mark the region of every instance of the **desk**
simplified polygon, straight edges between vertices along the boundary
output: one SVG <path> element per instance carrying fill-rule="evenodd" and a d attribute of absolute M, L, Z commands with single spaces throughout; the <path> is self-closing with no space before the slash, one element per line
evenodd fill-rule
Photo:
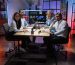
<path fill-rule="evenodd" d="M 31 34 L 31 31 L 33 27 L 28 27 L 24 29 L 19 32 L 17 32 L 13 35 L 21 37 L 19 36 L 27 36 L 31 37 L 29 36 L 36 37 L 49 37 L 50 35 L 50 31 L 48 27 L 41 27 L 40 29 L 36 29 L 32 30 L 34 31 L 34 34 Z M 48 45 L 47 44 L 47 49 L 48 49 Z M 28 31 L 23 31 L 26 30 Z M 18 48 L 19 49 L 19 45 Z M 17 51 L 19 52 L 19 50 Z M 41 31 L 41 32 L 40 33 L 40 31 Z M 47 50 L 47 51 L 48 51 L 48 50 Z"/>
<path fill-rule="evenodd" d="M 39 29 L 33 29 L 34 33 L 35 34 L 31 34 L 31 31 L 33 27 L 27 27 L 25 28 L 20 31 L 15 33 L 14 36 L 23 37 L 27 36 L 32 37 L 49 37 L 50 36 L 50 32 L 49 34 L 50 31 L 49 28 L 43 27 L 42 27 Z M 18 50 L 19 48 L 19 42 L 18 44 Z M 32 42 L 33 44 L 33 40 L 32 38 Z"/>
<path fill-rule="evenodd" d="M 34 34 L 31 34 L 31 31 L 32 27 L 28 27 L 20 31 L 15 33 L 14 35 L 17 36 L 42 36 L 42 37 L 46 36 L 50 36 L 50 32 L 49 28 L 47 28 L 41 27 L 40 29 L 36 29 L 32 30 L 34 31 Z M 25 30 L 27 31 L 24 31 Z"/>

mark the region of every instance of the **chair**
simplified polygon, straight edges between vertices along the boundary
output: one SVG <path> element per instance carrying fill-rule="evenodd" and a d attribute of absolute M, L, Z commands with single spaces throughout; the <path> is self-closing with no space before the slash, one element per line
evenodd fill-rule
<path fill-rule="evenodd" d="M 6 33 L 10 30 L 9 29 L 8 23 L 4 23 L 6 24 L 3 24 L 3 28 L 5 33 Z"/>
<path fill-rule="evenodd" d="M 13 51 L 15 51 L 15 55 L 18 53 L 20 53 L 20 47 L 19 49 L 20 45 L 20 41 L 22 37 L 21 38 L 17 36 L 12 35 L 14 34 L 14 31 L 10 32 L 9 33 L 10 26 L 9 28 L 8 23 L 4 23 L 6 24 L 3 24 L 3 28 L 5 33 L 5 39 L 8 41 L 13 41 L 14 43 L 14 47 Z M 16 41 L 18 42 L 18 46 L 16 48 L 15 44 L 15 40 Z M 11 53 L 12 52 L 10 48 L 8 52 L 6 52 L 6 54 L 7 56 L 7 53 Z M 22 52 L 22 49 L 21 50 Z"/>
<path fill-rule="evenodd" d="M 67 36 L 65 40 L 60 42 L 58 40 L 57 46 L 60 46 L 64 44 L 67 44 L 69 40 L 69 36 L 71 29 L 69 26 L 67 29 Z"/>
<path fill-rule="evenodd" d="M 14 41 L 14 50 L 15 48 L 15 42 L 12 37 L 12 36 L 9 35 L 9 30 L 10 26 L 9 28 L 8 23 L 4 23 L 3 26 L 3 27 L 5 34 L 5 39 L 8 41 Z M 13 50 L 9 48 L 9 51 L 6 52 L 6 55 L 12 52 Z"/>
<path fill-rule="evenodd" d="M 69 36 L 71 29 L 69 26 L 67 29 L 67 36 L 65 40 L 66 41 L 58 42 L 59 43 L 55 44 L 56 48 L 55 49 L 57 48 L 56 52 L 56 59 L 59 57 L 57 57 L 59 54 L 58 53 L 62 54 L 66 57 L 64 58 L 67 59 L 67 50 L 65 53 L 66 55 L 63 54 L 63 53 L 64 50 L 65 52 L 64 47 L 63 45 L 68 43 L 69 41 Z M 56 65 L 57 65 L 57 64 L 56 63 Z"/>
<path fill-rule="evenodd" d="M 9 27 L 8 23 L 4 23 L 6 24 L 3 24 L 3 28 L 5 33 L 5 39 L 9 41 L 13 41 L 14 38 L 12 37 L 10 32 L 9 31 L 10 27 Z M 12 33 L 14 33 L 13 31 Z"/>

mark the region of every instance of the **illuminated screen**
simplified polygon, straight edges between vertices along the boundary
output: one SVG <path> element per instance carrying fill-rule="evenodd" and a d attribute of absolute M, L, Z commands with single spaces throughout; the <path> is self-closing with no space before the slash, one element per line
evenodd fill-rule
<path fill-rule="evenodd" d="M 40 16 L 36 16 L 36 20 L 38 21 L 45 22 L 46 18 L 45 16 L 41 15 Z"/>
<path fill-rule="evenodd" d="M 45 22 L 46 20 L 46 14 L 45 13 L 47 12 L 43 11 L 42 12 L 41 14 L 40 11 L 31 11 L 29 14 L 29 19 L 30 23 L 35 23 L 36 21 L 41 22 Z"/>

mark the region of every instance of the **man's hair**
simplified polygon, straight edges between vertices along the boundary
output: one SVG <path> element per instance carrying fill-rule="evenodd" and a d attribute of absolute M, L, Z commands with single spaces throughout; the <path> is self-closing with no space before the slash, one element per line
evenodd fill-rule
<path fill-rule="evenodd" d="M 19 13 L 24 10 L 22 8 L 21 10 L 20 8 Z"/>
<path fill-rule="evenodd" d="M 62 19 L 62 14 L 60 13 L 56 13 L 56 16 L 60 16 Z"/>

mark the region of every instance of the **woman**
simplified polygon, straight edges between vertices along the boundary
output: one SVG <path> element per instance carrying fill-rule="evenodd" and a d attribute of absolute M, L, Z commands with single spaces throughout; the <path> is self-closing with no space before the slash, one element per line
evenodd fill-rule
<path fill-rule="evenodd" d="M 55 19 L 54 15 L 49 9 L 46 14 L 46 25 L 49 26 L 50 26 Z"/>
<path fill-rule="evenodd" d="M 16 32 L 19 31 L 20 31 L 20 28 L 21 30 L 23 26 L 22 23 L 20 16 L 21 15 L 17 12 L 15 12 L 13 16 L 13 20 L 11 24 L 12 31 Z"/>
<path fill-rule="evenodd" d="M 22 21 L 21 20 L 20 14 L 17 12 L 15 12 L 13 16 L 13 20 L 11 25 L 11 29 L 10 30 L 14 32 L 22 31 L 20 30 L 23 29 L 24 26 Z M 28 41 L 31 40 L 27 37 L 23 37 L 21 38 L 22 42 L 21 48 L 22 46 L 22 48 L 26 48 L 27 44 L 28 46 Z"/>

